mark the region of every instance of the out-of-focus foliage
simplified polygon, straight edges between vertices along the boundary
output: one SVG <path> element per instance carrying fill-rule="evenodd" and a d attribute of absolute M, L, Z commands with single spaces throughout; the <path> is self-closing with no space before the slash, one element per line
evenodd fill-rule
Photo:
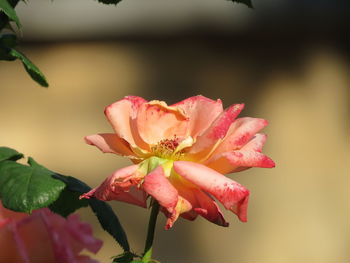
<path fill-rule="evenodd" d="M 118 218 L 114 213 L 111 207 L 105 202 L 92 198 L 87 200 L 88 203 L 98 219 L 103 229 L 109 233 L 118 243 L 125 251 L 129 251 L 130 249 L 128 242 L 127 237 L 124 230 L 121 225 Z M 87 192 L 91 190 L 91 188 L 83 182 L 73 177 L 56 174 L 54 177 L 64 182 L 67 186 L 67 188 L 70 192 L 70 198 L 76 196 L 71 194 L 73 193 L 80 195 Z M 68 196 L 64 198 L 69 198 Z"/>
<path fill-rule="evenodd" d="M 6 23 L 6 20 L 10 20 L 15 22 L 20 29 L 21 25 L 18 17 L 14 9 L 14 8 L 18 1 L 10 1 L 10 2 L 6 0 L 0 0 L 0 11 L 2 11 L 7 17 L 6 19 L 5 16 L 0 17 L 1 20 L 4 20 L 4 23 Z"/>
<path fill-rule="evenodd" d="M 253 6 L 251 0 L 231 0 L 229 1 L 240 3 L 246 4 L 248 7 L 253 8 Z"/>
<path fill-rule="evenodd" d="M 98 2 L 106 4 L 115 4 L 115 5 L 119 3 L 120 2 L 122 1 L 120 0 L 98 0 Z"/>
<path fill-rule="evenodd" d="M 30 213 L 34 210 L 45 207 L 49 207 L 54 212 L 66 217 L 71 213 L 82 207 L 89 205 L 92 210 L 98 219 L 103 229 L 111 235 L 125 251 L 130 251 L 130 249 L 126 234 L 120 223 L 118 218 L 108 204 L 102 201 L 94 199 L 84 200 L 79 200 L 80 195 L 92 189 L 83 182 L 73 177 L 61 175 L 51 171 L 36 162 L 29 156 L 27 165 L 16 162 L 24 156 L 15 150 L 5 147 L 0 147 L 0 198 L 4 206 L 11 210 L 21 212 Z"/>
<path fill-rule="evenodd" d="M 14 21 L 19 29 L 21 25 L 18 17 L 14 9 L 18 2 L 17 0 L 0 0 L 0 60 L 12 61 L 18 59 L 22 62 L 25 69 L 34 81 L 44 87 L 48 87 L 48 83 L 45 77 L 38 67 L 33 64 L 25 55 L 13 48 L 17 47 L 18 41 L 17 36 L 13 34 L 4 34 L 3 31 L 5 29 L 11 29 L 10 21 Z"/>
<path fill-rule="evenodd" d="M 19 19 L 16 13 L 15 8 L 19 1 L 20 0 L 0 0 L 0 60 L 12 61 L 18 59 L 22 62 L 25 69 L 32 79 L 42 86 L 44 87 L 48 87 L 48 83 L 45 77 L 38 67 L 33 64 L 26 56 L 14 48 L 18 44 L 17 36 L 12 34 L 10 35 L 4 34 L 3 30 L 6 28 L 11 29 L 10 21 L 14 21 L 19 29 L 21 28 L 21 24 Z M 98 0 L 98 2 L 105 4 L 112 4 L 116 5 L 123 0 Z M 251 0 L 229 0 L 237 3 L 243 3 L 252 8 Z"/>

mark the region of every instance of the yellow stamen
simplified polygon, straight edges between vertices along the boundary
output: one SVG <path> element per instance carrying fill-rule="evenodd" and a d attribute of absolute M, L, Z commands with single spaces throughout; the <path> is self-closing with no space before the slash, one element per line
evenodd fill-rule
<path fill-rule="evenodd" d="M 154 155 L 164 159 L 179 160 L 181 159 L 185 152 L 184 150 L 189 147 L 193 145 L 194 141 L 192 137 L 190 136 L 183 140 L 179 143 L 180 139 L 175 136 L 174 139 L 166 139 L 162 140 L 155 145 L 151 147 L 151 150 Z"/>

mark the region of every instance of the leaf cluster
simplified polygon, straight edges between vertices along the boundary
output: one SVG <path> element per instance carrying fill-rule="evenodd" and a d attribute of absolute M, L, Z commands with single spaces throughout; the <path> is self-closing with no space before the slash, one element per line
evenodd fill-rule
<path fill-rule="evenodd" d="M 18 40 L 16 34 L 9 34 L 3 33 L 4 29 L 9 29 L 13 31 L 10 22 L 14 21 L 18 28 L 21 29 L 21 24 L 17 15 L 14 8 L 17 4 L 19 0 L 0 0 L 0 60 L 13 61 L 19 59 L 22 63 L 25 69 L 32 79 L 42 86 L 44 87 L 48 87 L 48 83 L 45 77 L 38 67 L 34 64 L 23 54 L 15 48 L 18 44 Z"/>
<path fill-rule="evenodd" d="M 17 46 L 18 42 L 17 36 L 14 34 L 4 34 L 4 29 L 11 29 L 11 25 L 10 22 L 13 21 L 20 30 L 22 26 L 18 17 L 16 13 L 15 8 L 19 1 L 20 0 L 0 0 L 0 60 L 13 61 L 19 59 L 22 63 L 25 69 L 32 79 L 40 85 L 44 87 L 48 87 L 48 83 L 44 75 L 35 64 L 30 61 L 26 56 L 15 48 Z M 116 5 L 123 0 L 98 0 L 98 2 L 111 5 L 111 4 Z M 229 1 L 238 3 L 242 3 L 252 8 L 252 4 L 251 0 L 229 0 Z"/>
<path fill-rule="evenodd" d="M 117 216 L 112 209 L 107 203 L 93 198 L 80 200 L 79 196 L 91 190 L 89 186 L 83 182 L 73 177 L 59 174 L 52 171 L 37 163 L 33 158 L 29 157 L 27 165 L 16 162 L 24 156 L 15 150 L 5 147 L 0 147 L 0 198 L 4 207 L 14 211 L 21 212 L 30 213 L 34 210 L 47 207 L 52 211 L 65 217 L 82 207 L 89 206 L 98 219 L 103 229 L 109 233 L 118 243 L 123 249 L 125 253 L 130 251 L 130 247 L 124 230 Z M 123 261 L 127 263 L 131 261 Z"/>
<path fill-rule="evenodd" d="M 238 3 L 242 3 L 246 5 L 251 8 L 253 8 L 252 1 L 250 0 L 228 0 L 230 1 Z"/>

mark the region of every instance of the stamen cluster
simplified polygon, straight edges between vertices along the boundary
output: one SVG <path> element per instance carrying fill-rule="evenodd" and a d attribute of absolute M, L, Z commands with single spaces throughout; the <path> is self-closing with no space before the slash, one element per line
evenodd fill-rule
<path fill-rule="evenodd" d="M 183 155 L 183 151 L 176 151 L 180 143 L 179 144 L 179 139 L 175 135 L 174 139 L 164 139 L 160 141 L 155 145 L 151 147 L 151 150 L 154 155 L 161 158 L 179 160 L 182 155 Z"/>

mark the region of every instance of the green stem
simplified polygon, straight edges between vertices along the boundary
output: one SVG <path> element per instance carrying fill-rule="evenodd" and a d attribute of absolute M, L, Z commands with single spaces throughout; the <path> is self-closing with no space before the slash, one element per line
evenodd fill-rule
<path fill-rule="evenodd" d="M 154 238 L 155 229 L 157 218 L 159 211 L 159 204 L 157 201 L 153 200 L 153 203 L 148 226 L 147 236 L 145 244 L 144 255 L 142 259 L 142 262 L 147 263 L 151 262 L 152 253 L 152 249 Z"/>

